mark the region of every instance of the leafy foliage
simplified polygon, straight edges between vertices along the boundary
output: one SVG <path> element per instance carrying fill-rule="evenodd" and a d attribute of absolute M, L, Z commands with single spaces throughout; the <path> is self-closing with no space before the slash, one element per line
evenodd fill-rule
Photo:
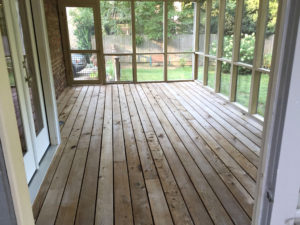
<path fill-rule="evenodd" d="M 77 8 L 70 10 L 70 16 L 71 16 L 74 27 L 75 27 L 74 34 L 77 38 L 78 42 L 78 49 L 82 50 L 86 49 L 90 49 L 92 48 L 91 43 L 91 36 L 94 35 L 94 23 L 93 12 L 91 8 L 87 8 L 83 7 L 81 8 Z"/>
<path fill-rule="evenodd" d="M 102 31 L 103 35 L 118 35 L 123 33 L 123 32 L 120 25 L 126 25 L 131 23 L 131 15 L 130 2 L 126 1 L 100 1 L 101 15 Z"/>
<path fill-rule="evenodd" d="M 163 41 L 163 2 L 155 1 L 136 1 L 135 6 L 136 42 L 138 46 L 143 43 L 145 36 L 150 40 L 159 41 Z M 118 35 L 123 34 L 122 25 L 131 25 L 131 10 L 129 1 L 100 1 L 101 13 L 101 19 L 103 35 Z M 253 60 L 254 37 L 258 12 L 259 0 L 245 0 L 243 11 L 241 48 L 240 57 L 241 61 L 251 64 Z M 174 4 L 168 4 L 168 38 L 172 38 L 178 34 L 192 34 L 193 29 L 194 4 L 191 2 L 181 2 Z M 82 7 L 69 11 L 72 18 L 75 29 L 74 33 L 78 40 L 79 49 L 91 49 L 91 37 L 94 33 L 93 13 L 91 9 Z M 230 58 L 232 53 L 234 18 L 236 4 L 236 0 L 226 0 L 226 14 L 224 32 L 224 57 Z M 269 9 L 268 11 L 266 35 L 270 35 L 274 33 L 276 21 L 276 16 L 278 4 L 278 0 L 269 0 Z M 219 0 L 214 0 L 211 13 L 211 33 L 216 34 L 218 28 Z M 201 7 L 200 16 L 200 33 L 204 33 L 205 29 L 205 18 L 206 0 L 200 0 Z M 216 43 L 212 43 L 212 47 L 215 48 Z M 216 49 L 211 50 L 213 53 Z"/>

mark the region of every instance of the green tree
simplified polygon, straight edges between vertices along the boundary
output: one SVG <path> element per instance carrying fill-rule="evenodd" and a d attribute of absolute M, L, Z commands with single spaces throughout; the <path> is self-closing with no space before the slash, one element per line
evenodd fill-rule
<path fill-rule="evenodd" d="M 137 44 L 141 44 L 145 35 L 151 40 L 159 41 L 163 41 L 163 2 L 155 1 L 135 1 L 135 12 L 136 36 Z M 131 24 L 130 1 L 101 1 L 101 18 L 103 35 L 123 34 L 119 24 Z M 172 38 L 179 33 L 191 33 L 193 26 L 194 6 L 192 2 L 181 2 L 181 10 L 177 11 L 173 2 L 168 2 L 168 38 Z M 82 7 L 69 11 L 73 21 L 75 29 L 74 33 L 78 40 L 79 45 L 79 49 L 86 49 L 91 48 L 91 35 L 94 35 L 94 30 L 93 13 L 91 9 Z M 245 0 L 243 11 L 242 29 L 242 33 L 252 35 L 255 31 L 258 12 L 259 0 Z M 224 32 L 225 36 L 233 35 L 234 18 L 236 3 L 237 0 L 226 0 L 226 15 Z M 269 0 L 269 5 L 266 34 L 269 35 L 274 34 L 275 28 L 278 4 L 278 0 Z M 213 0 L 211 15 L 211 21 L 210 28 L 212 33 L 216 34 L 218 29 L 219 4 L 219 0 Z M 201 8 L 200 15 L 206 14 L 206 0 L 200 0 Z M 204 33 L 205 27 L 205 17 L 201 16 L 200 33 Z"/>
<path fill-rule="evenodd" d="M 83 7 L 81 8 L 77 8 L 71 9 L 69 13 L 72 19 L 73 25 L 75 27 L 74 34 L 77 37 L 78 49 L 83 50 L 92 48 L 91 43 L 91 36 L 94 35 L 94 23 L 93 12 L 91 8 L 87 8 Z"/>
<path fill-rule="evenodd" d="M 163 39 L 163 2 L 150 2 L 144 1 L 146 2 L 135 2 L 135 14 L 136 34 L 137 44 L 141 44 L 143 41 L 143 35 L 147 34 L 147 37 L 151 40 L 162 41 Z"/>
<path fill-rule="evenodd" d="M 102 31 L 103 35 L 118 35 L 123 34 L 123 32 L 120 27 L 121 24 L 125 25 L 130 24 L 131 24 L 131 13 L 130 2 L 126 1 L 101 1 L 100 3 L 101 15 Z"/>

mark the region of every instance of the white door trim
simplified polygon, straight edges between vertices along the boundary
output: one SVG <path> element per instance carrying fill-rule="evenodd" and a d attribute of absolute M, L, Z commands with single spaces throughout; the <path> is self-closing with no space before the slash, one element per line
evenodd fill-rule
<path fill-rule="evenodd" d="M 8 176 L 13 200 L 15 212 L 18 224 L 19 225 L 34 225 L 34 220 L 30 200 L 27 183 L 24 164 L 21 145 L 20 141 L 17 137 L 19 136 L 16 118 L 15 113 L 7 68 L 3 46 L 1 31 L 0 32 L 0 104 L 0 135 L 6 166 Z"/>
<path fill-rule="evenodd" d="M 44 8 L 44 4 L 43 0 L 31 0 L 32 4 L 32 9 L 34 24 L 36 32 L 36 38 L 40 63 L 42 65 L 40 69 L 41 69 L 41 74 L 44 93 L 48 93 L 44 96 L 47 115 L 50 140 L 51 145 L 59 145 L 61 141 L 60 132 L 56 100 L 55 89 L 53 77 L 51 60 L 49 44 L 47 28 L 45 13 Z"/>
<path fill-rule="evenodd" d="M 24 125 L 24 131 L 26 143 L 28 151 L 24 154 L 24 162 L 36 161 L 34 136 L 32 134 L 33 125 L 30 122 L 27 115 L 30 113 L 30 106 L 25 102 L 27 101 L 24 94 L 26 91 L 24 87 L 26 86 L 22 73 L 23 70 L 22 65 L 22 61 L 23 59 L 19 57 L 20 55 L 18 51 L 20 49 L 22 49 L 22 46 L 16 46 L 21 44 L 21 42 L 17 40 L 17 36 L 15 34 L 19 32 L 15 26 L 16 20 L 14 23 L 13 20 L 19 19 L 15 13 L 12 9 L 12 4 L 11 6 L 12 1 L 8 0 L 3 0 L 4 8 L 5 15 L 9 15 L 12 19 L 6 19 L 7 32 L 8 34 L 11 54 L 13 61 L 13 65 L 15 77 L 16 86 L 18 87 L 18 93 L 19 103 L 21 111 L 22 121 Z M 38 166 L 37 164 L 25 163 L 25 167 L 27 179 L 28 183 Z M 10 115 L 15 115 L 14 113 Z"/>
<path fill-rule="evenodd" d="M 34 225 L 34 221 L 26 177 L 21 145 L 18 137 L 18 129 L 15 114 L 11 90 L 9 82 L 7 68 L 2 41 L 1 30 L 0 33 L 0 106 L 6 106 L 4 107 L 0 107 L 0 137 L 2 142 L 2 146 L 6 164 L 7 172 L 9 178 L 15 211 L 18 225 Z M 60 134 L 56 101 L 49 46 L 46 22 L 44 10 L 43 0 L 32 0 L 32 8 L 35 25 L 37 40 L 37 44 L 39 52 L 39 58 L 41 65 L 41 72 L 43 87 L 45 95 L 45 100 L 51 145 L 60 145 Z"/>

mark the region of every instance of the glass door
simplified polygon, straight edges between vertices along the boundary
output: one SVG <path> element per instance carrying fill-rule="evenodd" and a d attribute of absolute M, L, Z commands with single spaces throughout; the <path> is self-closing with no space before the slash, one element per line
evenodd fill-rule
<path fill-rule="evenodd" d="M 68 50 L 68 58 L 71 74 L 71 79 L 74 83 L 79 82 L 92 82 L 99 81 L 99 63 L 97 47 L 97 43 L 98 41 L 96 37 L 94 17 L 95 13 L 93 7 L 83 7 L 72 6 L 64 8 L 64 16 L 66 19 L 65 23 L 66 25 L 68 40 L 67 48 Z"/>
<path fill-rule="evenodd" d="M 45 109 L 38 57 L 33 26 L 30 1 L 18 0 L 9 1 L 5 0 L 0 0 L 1 10 L 0 15 L 1 29 L 10 79 L 19 131 L 28 183 L 30 181 L 50 143 Z"/>
<path fill-rule="evenodd" d="M 36 146 L 36 155 L 38 163 L 42 158 L 44 154 L 50 143 L 45 110 L 43 92 L 41 82 L 39 63 L 37 53 L 35 37 L 32 20 L 31 6 L 29 0 L 15 0 L 15 8 L 18 15 L 18 25 L 20 37 L 19 41 L 21 45 L 19 50 L 19 54 L 22 53 L 23 75 L 26 83 L 25 87 L 27 94 L 27 101 L 29 108 L 30 116 L 29 120 L 30 120 L 33 127 L 33 136 L 35 140 Z"/>

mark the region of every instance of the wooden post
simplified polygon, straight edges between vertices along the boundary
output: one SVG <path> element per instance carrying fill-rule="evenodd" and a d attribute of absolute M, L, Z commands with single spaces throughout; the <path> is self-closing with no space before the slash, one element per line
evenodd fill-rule
<path fill-rule="evenodd" d="M 220 92 L 221 74 L 222 65 L 222 61 L 218 60 L 218 58 L 221 58 L 223 53 L 223 48 L 224 30 L 225 16 L 226 0 L 220 0 L 219 9 L 218 28 L 218 36 L 217 43 L 218 41 L 217 54 L 217 63 L 216 67 L 215 84 L 215 92 Z"/>
<path fill-rule="evenodd" d="M 137 73 L 136 56 L 136 40 L 135 23 L 135 7 L 134 2 L 135 1 L 131 0 L 131 11 L 132 29 L 132 63 L 133 79 L 133 83 L 137 83 Z"/>
<path fill-rule="evenodd" d="M 195 2 L 194 5 L 195 3 L 194 15 L 195 13 L 194 20 L 194 52 L 197 52 L 199 51 L 199 32 L 200 14 L 200 2 Z M 198 78 L 198 61 L 199 55 L 195 53 L 194 54 L 193 62 L 194 60 L 193 66 L 193 70 L 194 80 L 197 80 Z"/>
<path fill-rule="evenodd" d="M 168 69 L 167 71 L 168 63 L 168 57 L 167 52 L 168 42 L 168 38 L 167 34 L 168 30 L 168 1 L 164 1 L 163 4 L 163 39 L 164 63 L 164 81 L 167 81 L 168 79 L 168 74 L 167 76 Z"/>
<path fill-rule="evenodd" d="M 257 112 L 257 105 L 258 101 L 259 89 L 261 73 L 256 70 L 261 66 L 264 47 L 265 30 L 266 26 L 268 11 L 268 1 L 264 0 L 266 1 L 260 1 L 258 14 L 258 18 L 256 30 L 256 36 L 254 56 L 251 83 L 250 97 L 249 102 L 249 107 L 248 109 L 249 113 L 254 114 Z"/>
<path fill-rule="evenodd" d="M 115 62 L 114 66 L 115 64 L 115 81 L 120 81 L 120 57 L 116 56 L 114 59 L 114 64 Z"/>
<path fill-rule="evenodd" d="M 204 55 L 205 55 L 209 54 L 209 50 L 210 36 L 210 28 L 211 16 L 212 0 L 208 0 L 207 2 L 206 9 L 206 17 L 205 34 L 205 38 Z M 209 58 L 206 56 L 204 56 L 204 65 L 203 74 L 203 85 L 207 85 L 208 77 L 208 68 Z"/>
<path fill-rule="evenodd" d="M 236 4 L 235 17 L 234 35 L 233 46 L 232 62 L 237 62 L 239 59 L 240 44 L 241 30 L 242 18 L 243 10 L 244 0 L 238 0 Z M 238 72 L 238 67 L 232 63 L 231 67 L 231 71 L 230 90 L 230 94 L 229 99 L 231 102 L 236 100 L 236 95 L 237 78 Z"/>

